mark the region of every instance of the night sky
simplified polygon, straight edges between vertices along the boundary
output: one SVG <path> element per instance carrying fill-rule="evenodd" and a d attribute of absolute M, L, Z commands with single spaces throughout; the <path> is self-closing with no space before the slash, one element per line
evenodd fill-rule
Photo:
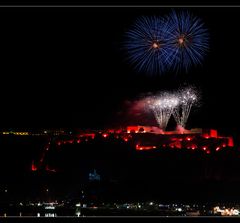
<path fill-rule="evenodd" d="M 0 38 L 1 42 L 0 53 L 1 60 L 0 73 L 1 77 L 0 84 L 1 103 L 0 110 L 0 128 L 7 128 L 70 127 L 79 128 L 100 128 L 114 125 L 137 124 L 137 118 L 128 115 L 129 103 L 133 102 L 142 94 L 167 89 L 171 90 L 185 83 L 193 84 L 201 89 L 202 101 L 201 107 L 193 111 L 188 123 L 189 127 L 211 127 L 229 132 L 240 133 L 239 81 L 239 56 L 240 48 L 238 31 L 240 18 L 240 8 L 182 8 L 203 19 L 210 35 L 210 48 L 202 66 L 194 67 L 187 73 L 167 73 L 162 76 L 152 76 L 135 72 L 127 60 L 122 45 L 125 33 L 138 16 L 153 15 L 165 15 L 171 12 L 171 8 L 116 8 L 0 8 Z M 139 124 L 146 124 L 148 119 L 139 118 Z"/>

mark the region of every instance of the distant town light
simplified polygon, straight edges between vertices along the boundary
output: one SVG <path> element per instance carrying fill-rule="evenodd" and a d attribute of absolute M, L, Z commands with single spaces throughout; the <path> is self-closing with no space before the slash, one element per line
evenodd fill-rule
<path fill-rule="evenodd" d="M 56 208 L 53 206 L 46 206 L 45 209 L 49 209 L 54 210 Z"/>

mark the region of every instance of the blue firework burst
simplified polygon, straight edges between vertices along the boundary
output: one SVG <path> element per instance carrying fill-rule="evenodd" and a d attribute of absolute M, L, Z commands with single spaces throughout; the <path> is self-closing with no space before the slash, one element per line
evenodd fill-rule
<path fill-rule="evenodd" d="M 171 62 L 172 60 L 171 67 L 175 70 L 183 70 L 188 71 L 191 66 L 201 64 L 203 60 L 205 55 L 209 48 L 209 35 L 207 30 L 201 20 L 187 12 L 181 12 L 177 13 L 174 11 L 168 16 L 168 24 L 171 28 L 171 34 L 168 40 L 171 47 Z"/>
<path fill-rule="evenodd" d="M 131 30 L 127 32 L 125 44 L 124 44 L 127 50 L 129 60 L 134 66 L 138 71 L 145 72 L 153 74 L 156 73 L 160 74 L 164 72 L 168 69 L 172 62 L 173 58 L 171 55 L 175 52 L 173 48 L 169 45 L 169 39 L 172 35 L 171 34 L 171 28 L 166 20 L 159 17 L 140 17 L 133 26 Z"/>

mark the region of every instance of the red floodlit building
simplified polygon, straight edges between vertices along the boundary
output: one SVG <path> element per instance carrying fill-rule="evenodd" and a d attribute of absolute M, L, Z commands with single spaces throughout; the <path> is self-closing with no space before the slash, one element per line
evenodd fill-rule
<path fill-rule="evenodd" d="M 128 126 L 126 129 L 127 133 L 144 133 L 148 132 L 155 133 L 162 133 L 162 132 L 158 127 L 152 126 Z"/>
<path fill-rule="evenodd" d="M 177 149 L 185 148 L 194 150 L 199 148 L 209 153 L 209 148 L 215 148 L 218 152 L 221 148 L 228 147 L 234 147 L 233 137 L 229 137 L 219 136 L 217 130 L 211 129 L 204 129 L 198 128 L 189 130 L 185 130 L 181 132 L 177 131 L 168 131 L 162 132 L 158 127 L 146 126 L 129 126 L 125 129 L 127 133 L 132 135 L 132 140 L 135 142 L 137 150 L 144 150 L 155 149 L 158 147 L 162 147 L 179 148 Z"/>
<path fill-rule="evenodd" d="M 163 131 L 155 126 L 146 126 L 139 125 L 135 126 L 127 126 L 126 128 L 112 129 L 107 129 L 100 131 L 96 130 L 96 131 L 91 130 L 78 133 L 73 140 L 72 136 L 66 136 L 67 138 L 57 140 L 55 144 L 60 145 L 68 143 L 80 143 L 83 141 L 88 141 L 88 139 L 94 139 L 97 135 L 101 135 L 103 139 L 106 138 L 112 139 L 112 136 L 117 139 L 121 139 L 127 143 L 135 145 L 136 150 L 150 150 L 160 148 L 166 148 L 179 149 L 184 148 L 188 149 L 195 150 L 199 149 L 208 153 L 208 151 L 218 151 L 226 147 L 234 147 L 234 142 L 232 137 L 220 136 L 217 130 L 213 129 L 208 129 L 196 128 L 188 130 L 189 129 L 183 129 L 172 131 Z"/>

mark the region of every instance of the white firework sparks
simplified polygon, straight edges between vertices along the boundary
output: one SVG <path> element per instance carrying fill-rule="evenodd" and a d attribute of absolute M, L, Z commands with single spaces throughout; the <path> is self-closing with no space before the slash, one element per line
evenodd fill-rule
<path fill-rule="evenodd" d="M 173 111 L 173 115 L 176 121 L 178 126 L 184 129 L 186 125 L 191 109 L 193 105 L 197 103 L 198 99 L 198 95 L 196 89 L 195 89 L 192 87 L 188 87 L 188 88 L 180 90 L 179 93 L 176 94 L 176 96 L 179 100 L 178 106 L 175 107 Z"/>
<path fill-rule="evenodd" d="M 165 130 L 167 126 L 169 120 L 175 108 L 178 106 L 179 102 L 179 98 L 175 96 L 165 92 L 158 96 L 153 97 L 150 103 L 150 108 L 152 109 L 157 122 L 160 128 L 160 129 Z"/>

